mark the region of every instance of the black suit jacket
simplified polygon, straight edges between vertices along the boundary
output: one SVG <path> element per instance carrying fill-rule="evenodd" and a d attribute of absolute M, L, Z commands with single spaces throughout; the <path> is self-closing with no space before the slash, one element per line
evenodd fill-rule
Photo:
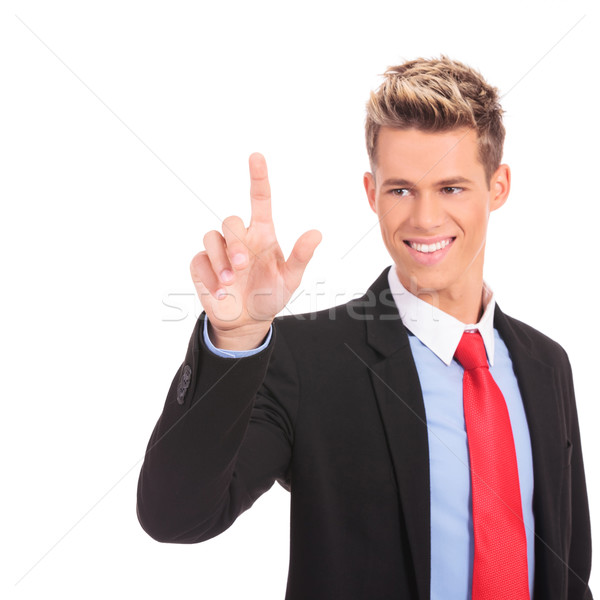
<path fill-rule="evenodd" d="M 206 540 L 222 532 L 277 480 L 291 492 L 291 541 L 287 600 L 346 600 L 429 599 L 430 584 L 430 533 L 428 439 L 422 394 L 407 335 L 388 287 L 387 268 L 363 297 L 330 310 L 275 319 L 274 336 L 267 349 L 251 357 L 233 360 L 216 356 L 205 347 L 202 334 L 203 314 L 194 329 L 185 360 L 173 381 L 162 414 L 151 437 L 138 487 L 138 515 L 143 528 L 158 541 L 188 543 Z M 579 432 L 569 360 L 561 347 L 530 327 L 503 314 L 497 307 L 494 324 L 509 349 L 525 406 L 531 437 L 534 467 L 534 509 L 536 528 L 535 599 L 551 600 L 592 598 L 587 585 L 591 560 L 590 525 Z"/>

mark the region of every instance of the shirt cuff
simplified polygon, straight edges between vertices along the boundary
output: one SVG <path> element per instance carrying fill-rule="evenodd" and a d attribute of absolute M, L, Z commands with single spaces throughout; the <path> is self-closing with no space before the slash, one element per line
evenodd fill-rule
<path fill-rule="evenodd" d="M 206 316 L 204 320 L 203 335 L 205 344 L 212 353 L 225 358 L 239 358 L 251 356 L 261 351 L 267 347 L 272 337 L 272 324 L 270 327 L 269 331 L 263 344 L 254 349 L 237 351 L 220 349 L 214 346 L 209 337 L 208 332 L 208 319 Z"/>

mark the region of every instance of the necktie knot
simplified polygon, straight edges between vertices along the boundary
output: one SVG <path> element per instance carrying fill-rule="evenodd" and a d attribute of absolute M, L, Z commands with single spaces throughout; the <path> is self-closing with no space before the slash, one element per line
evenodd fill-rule
<path fill-rule="evenodd" d="M 479 367 L 488 367 L 486 352 L 482 337 L 478 331 L 472 332 L 464 332 L 454 355 L 457 361 L 462 365 L 465 370 L 470 370 Z"/>

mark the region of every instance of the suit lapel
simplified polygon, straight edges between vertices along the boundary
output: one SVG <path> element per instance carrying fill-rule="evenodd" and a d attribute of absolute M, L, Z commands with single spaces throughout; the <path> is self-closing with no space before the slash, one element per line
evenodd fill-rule
<path fill-rule="evenodd" d="M 398 488 L 400 501 L 413 562 L 419 599 L 428 600 L 430 593 L 430 506 L 429 457 L 426 418 L 422 393 L 406 330 L 403 325 L 388 285 L 386 269 L 367 293 L 373 295 L 366 310 L 367 342 L 378 353 L 378 358 L 371 362 L 369 371 L 384 429 Z"/>
<path fill-rule="evenodd" d="M 559 597 L 563 588 L 563 571 L 549 566 L 548 557 L 555 564 L 554 554 L 561 546 L 558 533 L 560 529 L 560 492 L 563 474 L 564 449 L 566 445 L 566 435 L 562 426 L 557 395 L 554 369 L 537 358 L 537 351 L 523 324 L 507 317 L 496 307 L 494 324 L 509 350 L 525 408 L 531 440 L 534 474 L 534 495 L 533 504 L 535 520 L 536 539 L 535 552 L 536 558 L 535 597 L 549 599 Z"/>

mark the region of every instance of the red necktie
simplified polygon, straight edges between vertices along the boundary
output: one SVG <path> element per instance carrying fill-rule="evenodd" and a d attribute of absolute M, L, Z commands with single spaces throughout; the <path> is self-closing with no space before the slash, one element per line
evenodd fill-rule
<path fill-rule="evenodd" d="M 454 357 L 464 367 L 463 386 L 463 403 L 470 458 L 474 539 L 474 552 L 472 600 L 529 600 L 526 534 L 523 521 L 517 461 L 509 415 L 504 398 L 489 370 L 484 344 L 479 332 L 464 332 Z"/>

